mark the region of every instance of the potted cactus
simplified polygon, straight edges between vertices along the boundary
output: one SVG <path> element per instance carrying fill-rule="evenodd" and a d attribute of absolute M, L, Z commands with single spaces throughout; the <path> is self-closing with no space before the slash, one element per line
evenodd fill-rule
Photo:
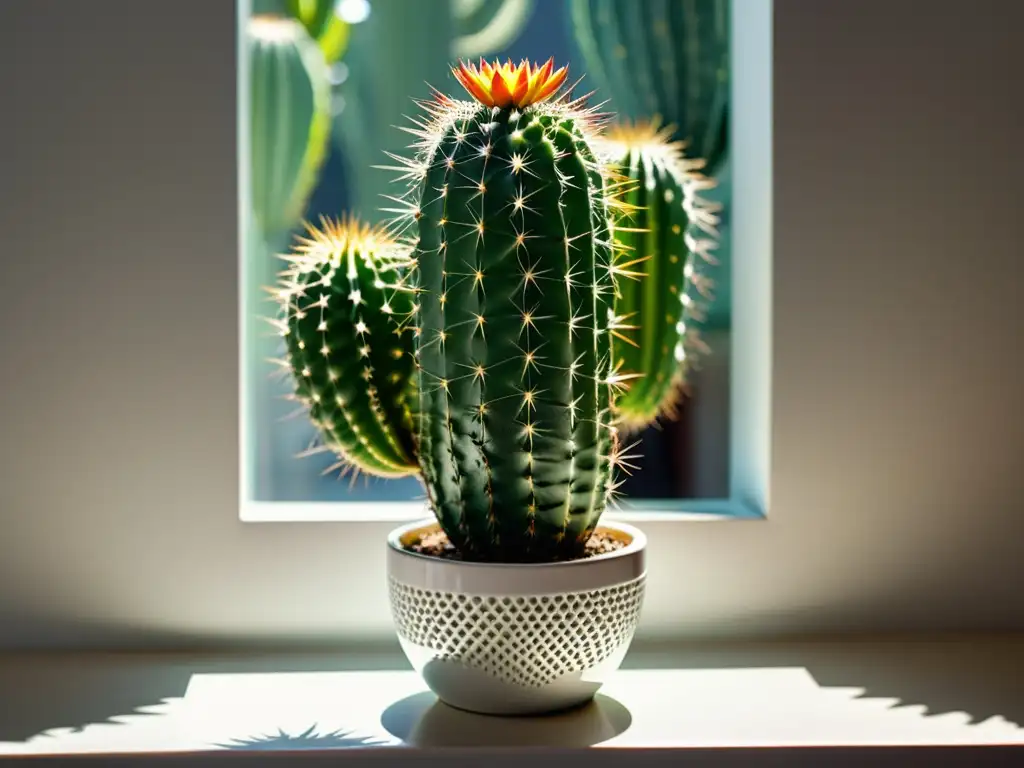
<path fill-rule="evenodd" d="M 488 714 L 533 714 L 560 710 L 588 701 L 625 658 L 644 600 L 646 539 L 634 526 L 602 519 L 631 457 L 619 434 L 617 402 L 632 375 L 621 371 L 614 345 L 629 341 L 630 325 L 615 312 L 620 279 L 638 279 L 635 254 L 616 246 L 616 213 L 627 207 L 622 177 L 601 153 L 604 116 L 562 90 L 568 71 L 549 62 L 461 64 L 452 72 L 471 98 L 440 94 L 422 103 L 410 157 L 395 157 L 404 194 L 394 195 L 396 219 L 386 229 L 362 225 L 354 218 L 320 224 L 295 248 L 278 295 L 285 313 L 278 323 L 287 343 L 297 398 L 308 406 L 328 449 L 354 470 L 382 476 L 417 475 L 424 484 L 430 515 L 392 530 L 387 540 L 387 579 L 396 632 L 410 662 L 441 700 L 455 707 Z"/>
<path fill-rule="evenodd" d="M 413 317 L 418 398 L 417 454 L 433 517 L 397 528 L 388 539 L 388 575 L 392 609 L 402 646 L 433 692 L 450 705 L 481 712 L 515 714 L 556 710 L 588 701 L 625 655 L 638 620 L 644 594 L 645 538 L 637 528 L 600 520 L 615 491 L 617 466 L 629 460 L 617 434 L 615 400 L 624 382 L 613 357 L 612 338 L 628 338 L 626 322 L 615 314 L 616 279 L 630 271 L 613 247 L 611 211 L 621 202 L 617 182 L 596 151 L 601 116 L 560 92 L 568 71 L 544 63 L 461 65 L 452 72 L 471 97 L 465 100 L 437 93 L 418 123 L 414 155 L 401 163 L 408 188 L 401 213 L 415 262 L 408 279 L 416 300 Z"/>

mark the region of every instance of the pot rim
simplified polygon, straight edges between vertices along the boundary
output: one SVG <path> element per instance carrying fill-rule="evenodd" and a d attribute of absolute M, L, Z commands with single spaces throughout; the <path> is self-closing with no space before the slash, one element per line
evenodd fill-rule
<path fill-rule="evenodd" d="M 411 551 L 402 546 L 401 541 L 404 536 L 418 529 L 429 528 L 441 529 L 437 518 L 432 516 L 403 524 L 391 530 L 387 537 L 388 548 L 398 555 L 433 564 L 438 567 L 461 568 L 500 568 L 524 570 L 553 569 L 593 566 L 600 563 L 633 557 L 647 549 L 647 538 L 643 531 L 633 525 L 619 521 L 600 521 L 595 528 L 595 532 L 605 530 L 623 533 L 630 537 L 629 543 L 617 550 L 579 559 L 563 561 L 519 562 L 451 560 Z"/>

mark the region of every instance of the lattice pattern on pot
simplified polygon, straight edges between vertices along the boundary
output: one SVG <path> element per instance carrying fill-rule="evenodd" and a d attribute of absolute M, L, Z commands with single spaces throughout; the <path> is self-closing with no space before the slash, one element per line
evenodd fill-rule
<path fill-rule="evenodd" d="M 399 634 L 410 642 L 434 651 L 437 659 L 452 659 L 494 675 L 510 683 L 528 687 L 540 687 L 566 674 L 586 670 L 604 661 L 629 640 L 636 627 L 643 602 L 645 579 L 641 577 L 631 582 L 595 590 L 548 595 L 485 596 L 419 589 L 389 578 L 391 608 Z"/>

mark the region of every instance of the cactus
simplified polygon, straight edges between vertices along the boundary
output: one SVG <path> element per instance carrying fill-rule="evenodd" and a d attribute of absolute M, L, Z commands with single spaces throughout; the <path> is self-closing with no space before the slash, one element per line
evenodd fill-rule
<path fill-rule="evenodd" d="M 611 128 L 601 140 L 600 151 L 616 173 L 629 180 L 625 199 L 629 209 L 612 224 L 615 241 L 636 256 L 643 279 L 623 284 L 615 300 L 616 313 L 631 320 L 638 328 L 628 344 L 616 340 L 612 349 L 624 373 L 633 375 L 626 392 L 617 399 L 618 421 L 626 432 L 639 431 L 661 418 L 676 419 L 677 407 L 684 390 L 686 371 L 700 352 L 708 351 L 693 320 L 703 311 L 712 286 L 703 266 L 714 246 L 714 212 L 697 193 L 715 183 L 700 173 L 705 161 L 685 158 L 682 141 L 672 141 L 673 128 L 655 121 L 621 122 Z"/>
<path fill-rule="evenodd" d="M 611 406 L 621 380 L 612 363 L 611 338 L 622 330 L 612 308 L 617 268 L 608 229 L 611 182 L 590 146 L 600 117 L 581 103 L 556 94 L 568 72 L 549 61 L 543 66 L 481 63 L 452 70 L 474 100 L 464 102 L 436 92 L 416 130 L 416 153 L 398 167 L 410 188 L 398 223 L 415 232 L 416 348 L 420 405 L 419 460 L 428 496 L 442 529 L 464 558 L 506 562 L 572 558 L 582 550 L 616 488 L 615 464 L 622 461 Z"/>
<path fill-rule="evenodd" d="M 308 237 L 299 237 L 276 293 L 284 316 L 274 322 L 286 341 L 288 357 L 279 363 L 291 372 L 296 388 L 295 398 L 308 407 L 310 418 L 325 440 L 314 452 L 330 450 L 340 457 L 339 463 L 327 471 L 339 468 L 381 477 L 402 477 L 418 473 L 413 437 L 414 413 L 413 382 L 414 361 L 411 331 L 398 322 L 412 312 L 412 292 L 404 286 L 404 276 L 411 263 L 408 251 L 393 240 L 385 229 L 359 222 L 354 216 L 336 220 L 322 218 L 320 229 L 307 224 Z"/>
<path fill-rule="evenodd" d="M 316 183 L 318 171 L 326 155 L 330 131 L 330 82 L 328 68 L 319 49 L 296 19 L 266 15 L 251 17 L 248 26 L 250 77 L 250 165 L 253 212 L 259 229 L 265 240 L 273 242 L 300 223 L 306 202 Z"/>
<path fill-rule="evenodd" d="M 688 156 L 706 160 L 705 174 L 716 174 L 727 146 L 729 86 L 729 0 L 662 0 L 655 2 L 632 0 L 568 0 L 576 43 L 597 90 L 610 99 L 616 112 L 625 119 L 659 118 L 678 128 L 672 138 L 685 142 Z"/>

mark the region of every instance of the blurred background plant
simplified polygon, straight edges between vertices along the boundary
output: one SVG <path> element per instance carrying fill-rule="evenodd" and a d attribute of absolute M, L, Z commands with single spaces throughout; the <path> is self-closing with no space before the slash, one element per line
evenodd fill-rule
<path fill-rule="evenodd" d="M 361 481 L 354 486 L 325 471 L 336 462 L 328 455 L 296 459 L 315 440 L 314 426 L 284 398 L 292 389 L 286 377 L 270 378 L 274 368 L 265 359 L 282 356 L 281 338 L 260 318 L 275 315 L 273 299 L 262 287 L 273 284 L 283 264 L 277 257 L 302 230 L 302 221 L 353 213 L 372 225 L 390 218 L 388 195 L 394 193 L 393 174 L 380 167 L 397 164 L 390 155 L 406 155 L 412 137 L 401 129 L 417 111 L 413 100 L 429 98 L 432 87 L 450 93 L 455 86 L 449 67 L 456 59 L 500 58 L 568 61 L 571 81 L 583 78 L 575 94 L 596 91 L 593 100 L 630 116 L 649 117 L 644 107 L 624 103 L 624 90 L 597 74 L 572 5 L 580 0 L 249 0 L 251 167 L 254 210 L 248 218 L 247 268 L 252 342 L 248 356 L 250 391 L 248 452 L 253 498 L 269 501 L 403 501 L 422 498 L 422 487 L 416 478 Z M 702 415 L 684 405 L 677 421 L 652 427 L 643 433 L 641 468 L 622 488 L 627 499 L 668 499 L 727 496 L 728 412 L 728 370 L 726 362 Z M 295 87 L 287 95 L 281 92 L 281 78 L 255 78 L 260 56 L 251 20 L 269 15 L 288 22 L 290 45 L 302 54 L 290 56 Z M 727 207 L 721 214 L 715 299 L 705 329 L 728 341 L 730 309 L 729 217 Z M 635 14 L 643 6 L 640 22 L 673 21 L 693 3 L 728 3 L 724 0 L 601 0 L 613 14 Z M 731 192 L 727 136 L 723 127 L 716 147 L 715 189 L 705 195 L 713 201 L 727 201 Z M 670 45 L 677 61 L 686 57 L 689 27 L 674 25 Z M 259 176 L 256 169 L 273 165 L 277 171 Z"/>
<path fill-rule="evenodd" d="M 633 121 L 656 120 L 675 129 L 668 139 L 682 142 L 687 159 L 702 159 L 706 163 L 700 172 L 716 180 L 716 188 L 703 194 L 712 204 L 723 207 L 718 216 L 726 218 L 731 191 L 729 160 L 729 103 L 730 99 L 729 48 L 730 0 L 566 0 L 576 54 L 588 78 L 589 88 L 596 89 L 618 118 Z M 715 254 L 721 265 L 707 273 L 716 282 L 716 300 L 710 305 L 703 328 L 718 331 L 728 327 L 731 305 L 729 243 L 727 230 Z"/>
<path fill-rule="evenodd" d="M 664 230 L 644 238 L 644 252 L 635 254 L 649 259 L 637 269 L 662 281 L 677 273 L 671 260 L 688 250 L 690 275 L 684 282 L 658 287 L 679 293 L 684 300 L 685 335 L 700 334 L 700 359 L 695 362 L 690 353 L 675 374 L 686 391 L 681 402 L 673 403 L 643 431 L 644 468 L 625 489 L 629 497 L 661 496 L 690 498 L 728 495 L 729 360 L 731 345 L 731 169 L 729 154 L 731 0 L 564 0 L 575 59 L 609 112 L 614 114 L 614 125 L 652 123 L 672 127 L 665 140 L 679 143 L 687 161 L 701 161 L 699 172 L 708 179 L 699 185 L 700 207 L 713 215 L 702 228 L 692 220 L 680 222 L 684 238 L 698 238 L 701 242 L 682 244 L 680 234 Z M 666 317 L 650 305 L 657 292 L 648 285 L 646 304 L 624 307 L 624 311 L 637 311 L 633 321 L 663 323 Z M 640 350 L 641 360 L 664 352 L 663 348 Z M 641 344 L 653 343 L 656 334 L 643 334 Z M 661 477 L 654 469 L 656 465 L 670 475 Z M 670 226 L 662 215 L 660 229 Z M 671 206 L 681 205 L 677 195 Z M 658 190 L 669 196 L 673 190 Z"/>

